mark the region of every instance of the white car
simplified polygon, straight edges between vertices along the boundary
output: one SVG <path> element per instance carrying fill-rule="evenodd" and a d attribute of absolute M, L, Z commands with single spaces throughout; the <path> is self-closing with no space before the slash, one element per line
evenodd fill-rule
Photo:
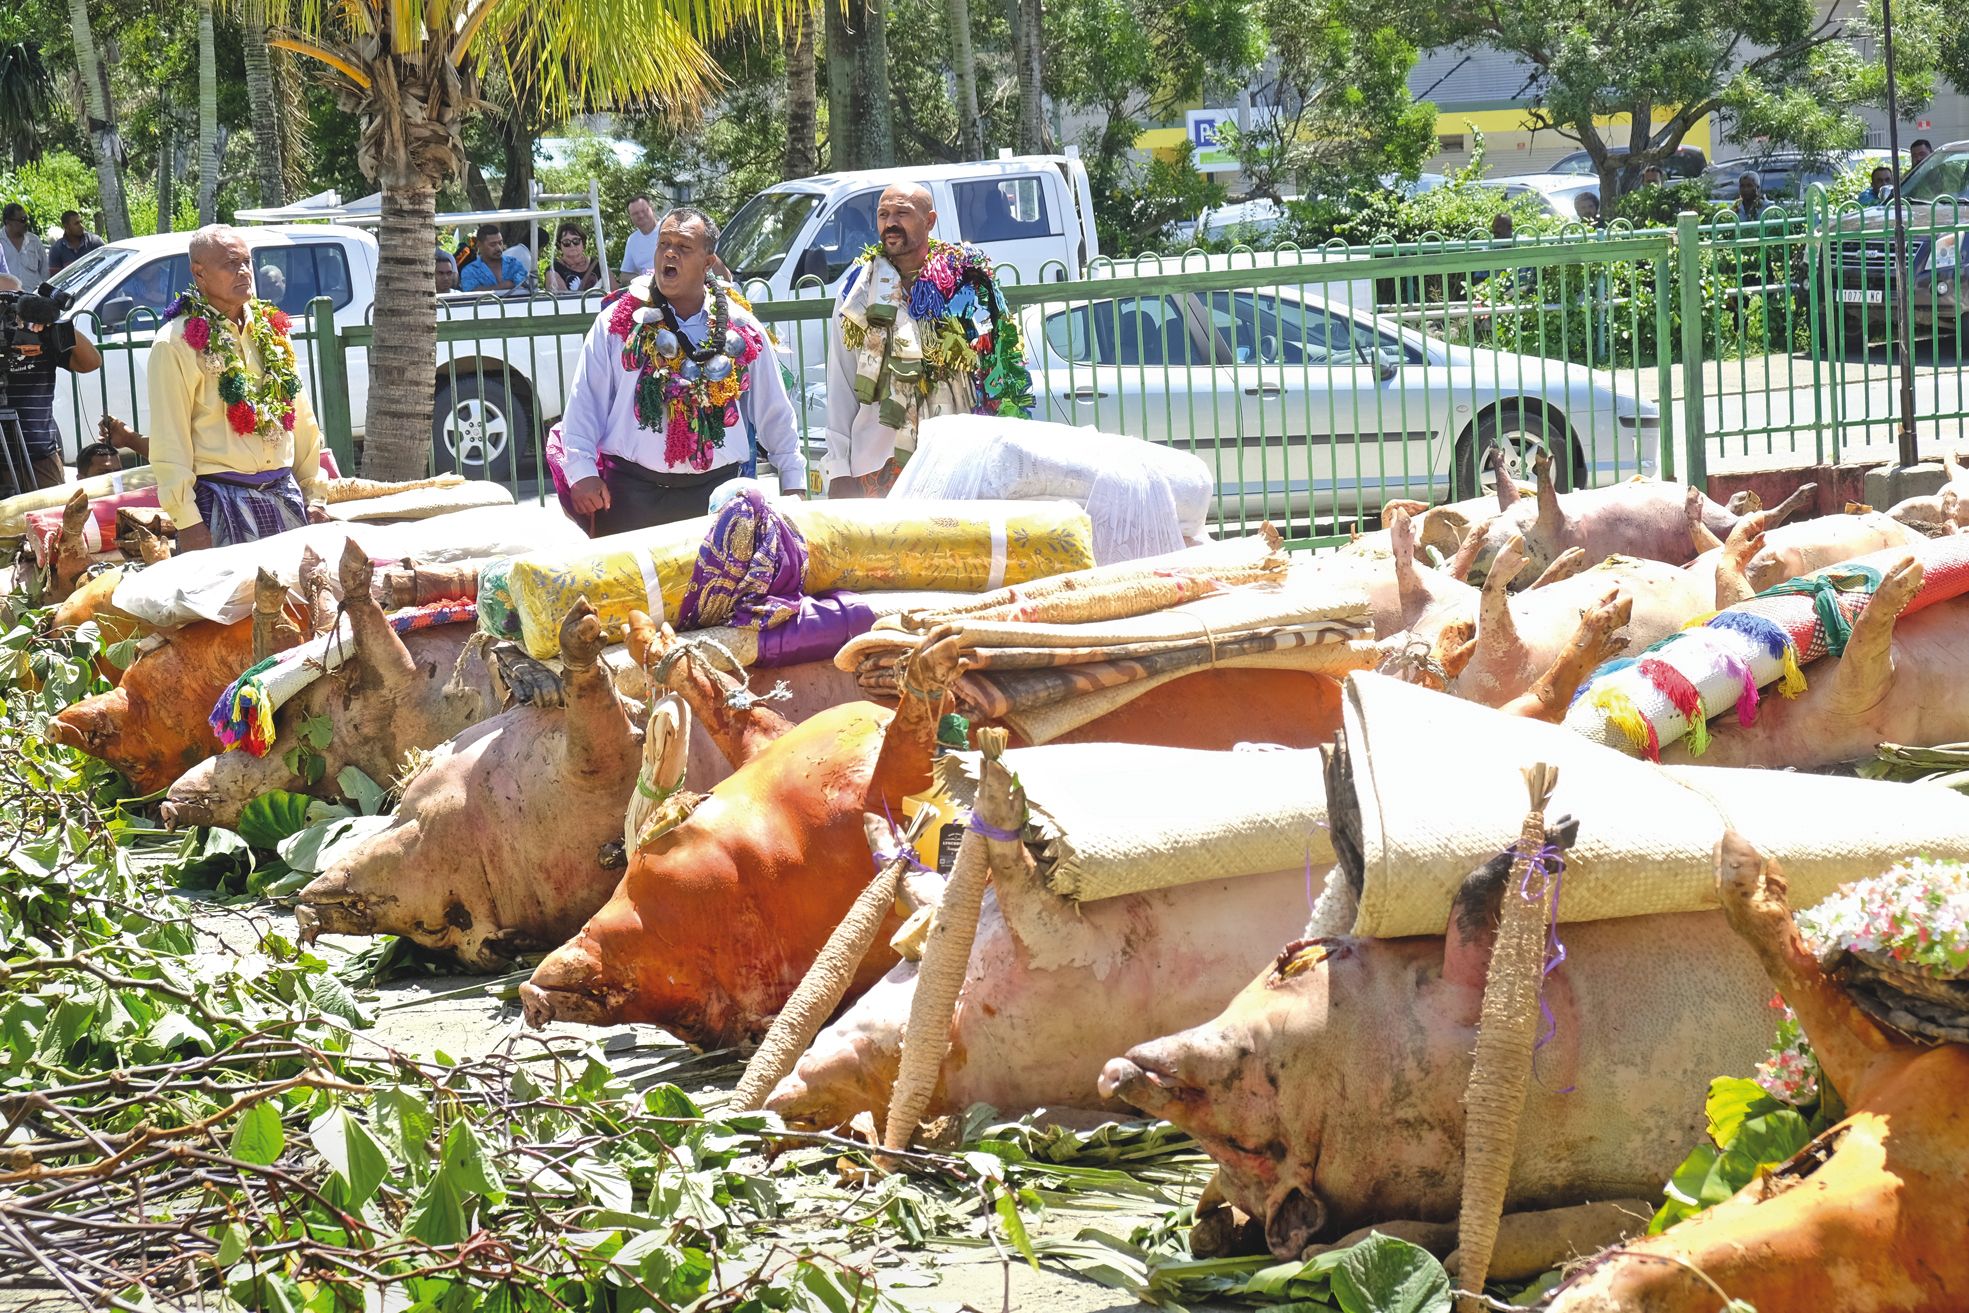
<path fill-rule="evenodd" d="M 1534 196 L 1552 214 L 1563 219 L 1577 221 L 1576 200 L 1579 195 L 1591 193 L 1597 198 L 1600 188 L 1598 177 L 1573 173 L 1544 173 L 1483 179 L 1477 185 L 1502 191 L 1507 199 L 1525 195 Z"/>
<path fill-rule="evenodd" d="M 1479 455 L 1502 442 L 1525 462 L 1536 447 L 1557 453 L 1561 487 L 1610 482 L 1658 469 L 1659 411 L 1608 374 L 1557 360 L 1456 346 L 1378 318 L 1370 310 L 1331 305 L 1294 287 L 1272 289 L 1124 296 L 1066 305 L 1034 305 L 1020 312 L 1034 379 L 1037 417 L 1142 437 L 1196 453 L 1216 474 L 1220 522 L 1372 514 L 1392 497 L 1469 496 L 1486 484 Z"/>
<path fill-rule="evenodd" d="M 452 294 L 439 299 L 441 324 L 481 321 L 484 329 L 447 327 L 439 336 L 433 429 L 434 468 L 501 480 L 534 475 L 532 435 L 559 417 L 585 329 L 559 326 L 540 334 L 529 321 L 544 316 L 593 314 L 599 295 L 530 298 Z M 97 421 L 108 412 L 143 430 L 148 419 L 147 353 L 165 308 L 190 284 L 187 231 L 121 240 L 94 250 L 57 273 L 51 281 L 75 296 L 71 312 L 79 329 L 103 349 L 102 373 L 71 378 L 57 391 L 56 418 L 70 458 L 79 446 L 96 440 Z M 363 326 L 373 318 L 378 252 L 375 235 L 365 230 L 333 223 L 243 227 L 257 273 L 257 294 L 286 310 L 298 324 L 294 342 L 304 384 L 319 411 L 319 373 L 306 321 L 316 298 L 328 297 L 338 329 Z M 349 407 L 354 437 L 364 434 L 370 381 L 367 347 L 347 350 Z"/>

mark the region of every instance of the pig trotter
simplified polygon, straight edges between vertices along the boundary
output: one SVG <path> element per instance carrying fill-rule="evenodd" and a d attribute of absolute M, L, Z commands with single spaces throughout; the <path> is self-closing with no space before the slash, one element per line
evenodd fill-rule
<path fill-rule="evenodd" d="M 1761 497 L 1752 489 L 1741 489 L 1731 495 L 1726 504 L 1726 508 L 1730 513 L 1740 516 L 1752 513 L 1762 509 Z"/>
<path fill-rule="evenodd" d="M 490 657 L 499 680 L 506 690 L 505 707 L 519 705 L 543 708 L 563 707 L 566 701 L 565 690 L 560 676 L 550 668 L 529 656 L 511 641 L 501 641 L 492 647 Z"/>
<path fill-rule="evenodd" d="M 1585 569 L 1587 564 L 1587 554 L 1583 548 L 1573 547 L 1560 554 L 1529 587 L 1535 589 L 1573 577 Z"/>
<path fill-rule="evenodd" d="M 1899 616 L 1921 587 L 1925 573 L 1919 561 L 1910 555 L 1886 571 L 1865 609 L 1854 622 L 1844 651 L 1833 673 L 1827 696 L 1830 709 L 1840 716 L 1858 717 L 1873 709 L 1888 693 L 1894 680 L 1893 631 Z"/>
<path fill-rule="evenodd" d="M 596 856 L 597 864 L 604 870 L 625 870 L 628 863 L 625 840 L 613 839 L 600 846 Z"/>
<path fill-rule="evenodd" d="M 1685 510 L 1694 554 L 1698 555 L 1723 545 L 1706 522 L 1705 513 L 1707 498 L 1701 488 L 1691 485 L 1686 489 Z"/>

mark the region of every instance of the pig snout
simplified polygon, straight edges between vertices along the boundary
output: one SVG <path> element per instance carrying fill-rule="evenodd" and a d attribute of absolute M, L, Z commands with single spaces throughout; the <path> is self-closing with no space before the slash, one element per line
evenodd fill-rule
<path fill-rule="evenodd" d="M 1150 1046 L 1144 1046 L 1123 1057 L 1110 1059 L 1097 1078 L 1097 1091 L 1103 1099 L 1119 1098 L 1151 1115 L 1180 1121 L 1184 1112 L 1202 1103 L 1203 1091 L 1169 1070 L 1159 1068 L 1143 1051 Z"/>
<path fill-rule="evenodd" d="M 818 1043 L 772 1091 L 764 1108 L 779 1115 L 788 1127 L 805 1130 L 825 1130 L 847 1124 L 858 1112 L 870 1111 L 879 1120 L 885 1116 L 898 1059 L 895 1053 L 874 1054 L 861 1044 L 839 1044 L 822 1048 Z"/>
<path fill-rule="evenodd" d="M 63 710 L 48 725 L 48 735 L 58 745 L 101 758 L 118 740 L 118 710 L 127 709 L 127 695 L 120 689 L 104 695 L 87 699 Z"/>
<path fill-rule="evenodd" d="M 537 1029 L 555 1021 L 600 1025 L 612 1023 L 618 1009 L 611 1003 L 598 957 L 578 939 L 561 947 L 544 959 L 519 991 L 526 1024 Z"/>
<path fill-rule="evenodd" d="M 377 932 L 376 908 L 365 890 L 356 886 L 346 868 L 337 868 L 327 872 L 305 887 L 298 896 L 296 919 L 309 944 L 321 933 L 356 935 L 371 935 Z"/>

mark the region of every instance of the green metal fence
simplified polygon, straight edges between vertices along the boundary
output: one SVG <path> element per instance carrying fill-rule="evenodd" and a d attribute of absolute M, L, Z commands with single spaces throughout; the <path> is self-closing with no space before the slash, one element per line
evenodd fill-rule
<path fill-rule="evenodd" d="M 1893 264 L 1880 258 L 1880 212 L 1827 207 L 1821 195 L 1797 214 L 1771 209 L 1757 219 L 1683 217 L 1676 230 L 1572 229 L 1546 240 L 1434 239 L 1401 246 L 1272 251 L 1098 262 L 1085 278 L 1060 282 L 1061 269 L 1002 272 L 1034 375 L 1035 417 L 1134 435 L 1194 453 L 1216 478 L 1215 522 L 1228 532 L 1276 522 L 1299 544 L 1330 542 L 1374 523 L 1387 500 L 1467 497 L 1490 481 L 1486 452 L 1550 450 L 1565 486 L 1607 483 L 1638 472 L 1690 478 L 1742 468 L 1892 457 L 1893 389 L 1883 292 Z M 438 398 L 430 467 L 500 480 L 522 496 L 545 489 L 544 437 L 561 412 L 595 299 L 485 299 L 441 304 Z M 1959 440 L 1965 419 L 1960 248 L 1969 217 L 1942 205 L 1925 210 L 1909 236 L 1922 438 L 1934 448 Z M 345 471 L 353 469 L 376 373 L 369 323 L 334 323 L 324 300 L 294 336 L 327 440 Z M 826 446 L 825 332 L 833 301 L 816 285 L 783 300 L 756 300 L 754 310 L 777 334 L 797 387 L 796 410 L 814 471 Z M 145 311 L 98 337 L 107 362 L 101 376 L 73 380 L 69 429 L 89 439 L 102 412 L 143 419 L 141 364 L 155 321 Z"/>

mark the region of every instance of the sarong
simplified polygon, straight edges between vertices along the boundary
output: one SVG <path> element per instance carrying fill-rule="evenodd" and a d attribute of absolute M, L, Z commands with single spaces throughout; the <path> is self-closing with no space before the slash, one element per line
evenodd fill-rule
<path fill-rule="evenodd" d="M 724 505 L 699 551 L 677 618 L 677 628 L 688 630 L 728 624 L 735 627 L 761 629 L 780 625 L 795 615 L 802 599 L 807 550 L 799 530 L 777 513 L 757 487 L 743 487 Z"/>
<path fill-rule="evenodd" d="M 213 546 L 227 546 L 258 540 L 306 525 L 307 515 L 302 495 L 291 469 L 284 468 L 252 474 L 226 472 L 197 475 L 193 490 L 196 507 L 209 532 Z"/>

